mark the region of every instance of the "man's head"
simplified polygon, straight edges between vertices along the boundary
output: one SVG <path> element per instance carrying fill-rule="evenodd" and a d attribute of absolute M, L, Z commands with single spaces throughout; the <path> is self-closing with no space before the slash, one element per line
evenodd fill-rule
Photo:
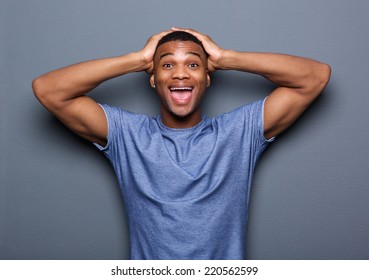
<path fill-rule="evenodd" d="M 159 41 L 156 48 L 156 53 L 158 48 L 162 45 L 168 42 L 179 41 L 185 42 L 186 41 L 190 41 L 200 45 L 207 57 L 207 54 L 203 46 L 203 45 L 199 39 L 193 35 L 187 32 L 181 31 L 174 31 L 162 37 Z"/>
<path fill-rule="evenodd" d="M 154 57 L 154 70 L 150 79 L 151 86 L 155 88 L 161 100 L 161 111 L 163 123 L 169 126 L 177 126 L 178 123 L 182 122 L 184 126 L 191 126 L 197 124 L 201 119 L 201 115 L 199 107 L 206 89 L 210 84 L 210 78 L 207 68 L 207 55 L 201 42 L 194 35 L 181 31 L 175 31 L 163 37 L 158 43 Z"/>

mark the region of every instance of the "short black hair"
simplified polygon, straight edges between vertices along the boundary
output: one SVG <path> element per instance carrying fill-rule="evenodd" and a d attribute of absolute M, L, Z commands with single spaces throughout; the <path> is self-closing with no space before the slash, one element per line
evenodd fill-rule
<path fill-rule="evenodd" d="M 208 55 L 201 41 L 195 36 L 190 33 L 183 31 L 174 31 L 162 37 L 159 41 L 156 48 L 157 51 L 158 47 L 168 42 L 177 41 L 191 41 L 201 46 L 206 56 Z"/>

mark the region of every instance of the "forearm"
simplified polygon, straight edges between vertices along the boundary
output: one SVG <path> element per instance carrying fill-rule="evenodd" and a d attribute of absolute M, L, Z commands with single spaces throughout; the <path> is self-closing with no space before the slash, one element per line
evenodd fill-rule
<path fill-rule="evenodd" d="M 94 60 L 84 62 L 65 67 L 45 74 L 34 80 L 33 87 L 36 95 L 41 98 L 50 95 L 49 97 L 57 99 L 62 101 L 66 101 L 83 95 L 90 91 L 103 82 L 110 79 L 132 72 L 142 71 L 146 69 L 147 64 L 143 56 L 138 53 L 132 53 L 127 55 L 117 57 Z"/>
<path fill-rule="evenodd" d="M 261 75 L 280 86 L 299 89 L 303 92 L 305 90 L 310 90 L 316 87 L 318 91 L 318 86 L 326 80 L 326 74 L 328 66 L 324 64 L 311 59 L 305 58 L 282 54 L 263 53 L 240 52 L 229 50 L 225 50 L 217 65 L 218 69 L 229 70 L 237 70 Z"/>

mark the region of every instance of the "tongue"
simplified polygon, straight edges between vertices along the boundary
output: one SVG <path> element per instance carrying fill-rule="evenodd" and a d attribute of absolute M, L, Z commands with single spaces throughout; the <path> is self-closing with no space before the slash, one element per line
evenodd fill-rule
<path fill-rule="evenodd" d="M 190 97 L 192 93 L 191 91 L 179 90 L 181 91 L 171 91 L 172 96 L 176 99 L 179 100 L 185 100 L 189 98 L 190 98 Z"/>

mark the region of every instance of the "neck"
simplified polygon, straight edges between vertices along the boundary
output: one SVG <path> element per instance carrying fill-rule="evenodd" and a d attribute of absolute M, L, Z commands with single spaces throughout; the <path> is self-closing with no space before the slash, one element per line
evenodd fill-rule
<path fill-rule="evenodd" d="M 189 128 L 195 126 L 201 122 L 202 120 L 201 113 L 200 109 L 195 112 L 189 115 L 183 117 L 172 114 L 165 110 L 161 110 L 161 119 L 164 125 L 170 128 L 179 128 L 177 129 L 185 128 Z"/>

